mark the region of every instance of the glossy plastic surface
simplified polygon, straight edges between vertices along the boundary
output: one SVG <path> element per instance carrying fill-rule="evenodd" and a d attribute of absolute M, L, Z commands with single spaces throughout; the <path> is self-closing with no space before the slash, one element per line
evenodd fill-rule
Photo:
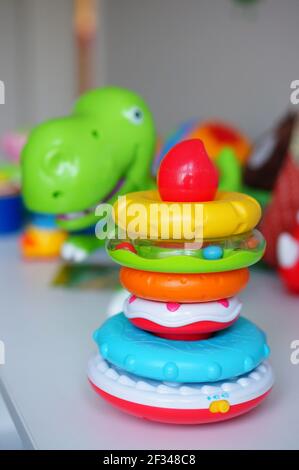
<path fill-rule="evenodd" d="M 126 317 L 130 319 L 139 318 L 150 320 L 160 325 L 171 329 L 176 327 L 188 325 L 197 322 L 204 321 L 219 322 L 225 324 L 237 318 L 241 310 L 242 305 L 237 297 L 222 299 L 215 301 L 200 303 L 161 302 L 146 300 L 132 295 L 124 302 L 124 313 Z"/>
<path fill-rule="evenodd" d="M 243 374 L 253 369 L 269 356 L 269 352 L 265 335 L 258 327 L 245 318 L 240 318 L 229 328 L 216 333 L 212 338 L 201 341 L 174 341 L 160 338 L 134 327 L 123 314 L 119 314 L 107 320 L 94 334 L 94 338 L 103 357 L 113 364 L 129 372 L 151 379 L 179 382 L 209 382 L 223 380 Z"/>
<path fill-rule="evenodd" d="M 259 261 L 263 255 L 265 248 L 265 240 L 259 231 L 255 230 L 241 236 L 212 240 L 207 240 L 202 243 L 195 243 L 143 240 L 128 240 L 125 245 L 120 244 L 118 240 L 109 240 L 107 246 L 108 253 L 114 260 L 120 264 L 131 268 L 158 272 L 181 273 L 213 273 L 245 268 Z"/>
<path fill-rule="evenodd" d="M 88 373 L 89 381 L 95 390 L 114 405 L 131 414 L 153 420 L 175 423 L 198 424 L 205 422 L 213 422 L 231 418 L 249 410 L 261 401 L 269 392 L 273 384 L 273 373 L 270 365 L 265 361 L 251 372 L 239 378 L 234 378 L 225 382 L 194 384 L 186 383 L 164 382 L 149 380 L 127 372 L 114 366 L 105 360 L 99 354 L 89 360 Z"/>
<path fill-rule="evenodd" d="M 204 239 L 228 237 L 245 233 L 252 230 L 258 223 L 261 217 L 261 208 L 256 200 L 242 193 L 218 191 L 213 201 L 192 203 L 172 202 L 161 201 L 158 191 L 151 190 L 126 194 L 126 200 L 114 204 L 114 214 L 117 225 L 127 232 L 129 238 L 136 238 L 135 226 L 136 217 L 138 216 L 138 238 L 153 238 L 152 234 L 158 238 L 166 238 L 161 235 L 166 233 L 169 240 L 177 237 L 173 236 L 180 231 L 181 238 L 190 241 L 194 239 L 195 233 L 199 233 Z M 136 204 L 143 206 L 136 216 Z M 165 209 L 168 213 L 165 218 Z"/>
<path fill-rule="evenodd" d="M 152 115 L 147 105 L 141 97 L 131 91 L 115 87 L 107 87 L 90 91 L 81 96 L 75 104 L 73 112 L 68 116 L 47 121 L 33 129 L 22 152 L 22 172 L 24 201 L 28 208 L 34 212 L 57 214 L 60 226 L 68 230 L 78 230 L 95 224 L 99 219 L 95 214 L 95 207 L 101 202 L 113 202 L 118 195 L 153 186 L 150 176 L 150 168 L 156 144 L 156 134 Z"/>
<path fill-rule="evenodd" d="M 218 176 L 216 168 L 210 159 L 201 140 L 197 139 L 191 139 L 180 142 L 171 149 L 163 159 L 158 170 L 157 183 L 160 196 L 163 201 L 194 202 L 209 201 L 213 199 L 216 193 L 218 184 Z"/>
<path fill-rule="evenodd" d="M 260 404 L 267 396 L 271 390 L 252 400 L 231 406 L 227 413 L 216 412 L 212 413 L 207 409 L 179 409 L 156 407 L 136 403 L 121 399 L 105 392 L 91 382 L 92 388 L 108 402 L 120 410 L 136 417 L 152 421 L 178 425 L 181 424 L 193 425 L 213 423 L 228 420 L 248 412 Z"/>
<path fill-rule="evenodd" d="M 192 323 L 188 325 L 172 328 L 166 327 L 152 321 L 142 318 L 134 318 L 130 319 L 131 323 L 138 328 L 152 333 L 162 338 L 178 341 L 194 341 L 208 339 L 214 332 L 222 330 L 232 325 L 237 320 L 235 319 L 227 323 L 211 321 L 201 321 Z"/>
<path fill-rule="evenodd" d="M 206 338 L 216 331 L 222 330 L 233 324 L 237 319 L 241 311 L 242 305 L 237 297 L 210 302 L 198 303 L 159 302 L 142 299 L 132 295 L 124 302 L 123 311 L 125 316 L 136 326 L 146 331 L 152 332 L 161 337 L 178 340 L 194 340 Z"/>
<path fill-rule="evenodd" d="M 240 270 L 228 271 L 220 273 L 191 274 L 161 273 L 140 270 L 122 267 L 120 271 L 120 281 L 123 287 L 136 296 L 151 300 L 170 302 L 205 302 L 234 296 L 244 289 L 249 279 L 249 270 L 245 268 Z"/>

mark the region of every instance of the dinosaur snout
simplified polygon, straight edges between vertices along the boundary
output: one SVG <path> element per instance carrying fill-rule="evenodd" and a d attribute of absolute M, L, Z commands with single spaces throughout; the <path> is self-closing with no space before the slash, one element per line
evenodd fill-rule
<path fill-rule="evenodd" d="M 58 177 L 71 178 L 77 175 L 78 169 L 75 158 L 72 154 L 61 149 L 53 149 L 48 152 L 45 157 L 44 168 L 45 173 L 49 176 Z"/>

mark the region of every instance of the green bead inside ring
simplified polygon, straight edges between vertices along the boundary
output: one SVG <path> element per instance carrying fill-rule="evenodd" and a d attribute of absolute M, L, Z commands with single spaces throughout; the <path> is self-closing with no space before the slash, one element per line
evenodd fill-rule
<path fill-rule="evenodd" d="M 176 273 L 210 273 L 221 272 L 239 269 L 251 266 L 260 260 L 264 253 L 266 245 L 265 241 L 261 233 L 256 229 L 245 234 L 218 239 L 206 239 L 201 243 L 193 242 L 158 240 L 145 240 L 141 239 L 131 240 L 109 240 L 107 244 L 107 252 L 114 261 L 123 266 L 146 271 Z M 205 254 L 209 248 L 211 252 L 217 252 L 222 255 L 216 259 L 207 259 Z M 217 246 L 217 250 L 213 249 Z"/>

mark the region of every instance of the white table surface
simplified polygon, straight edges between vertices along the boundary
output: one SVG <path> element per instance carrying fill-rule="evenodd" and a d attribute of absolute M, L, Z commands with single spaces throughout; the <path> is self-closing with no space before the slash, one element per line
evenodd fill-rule
<path fill-rule="evenodd" d="M 113 408 L 94 393 L 86 381 L 86 366 L 89 356 L 96 349 L 90 336 L 105 317 L 105 310 L 112 292 L 104 291 L 71 290 L 51 287 L 49 283 L 57 269 L 57 264 L 46 262 L 35 263 L 22 261 L 18 255 L 16 239 L 0 239 L 0 339 L 6 343 L 6 364 L 0 367 L 0 376 L 4 394 L 21 433 L 29 445 L 41 449 L 244 449 L 299 449 L 299 367 L 290 363 L 290 343 L 299 337 L 299 298 L 291 297 L 285 293 L 277 277 L 272 273 L 254 272 L 249 286 L 241 296 L 244 302 L 243 314 L 260 325 L 267 333 L 272 352 L 271 360 L 276 376 L 276 384 L 269 398 L 257 409 L 239 418 L 219 424 L 195 426 L 180 426 L 159 424 L 134 418 Z"/>
<path fill-rule="evenodd" d="M 20 437 L 13 422 L 9 412 L 3 398 L 0 393 L 0 450 L 23 450 L 24 446 Z"/>

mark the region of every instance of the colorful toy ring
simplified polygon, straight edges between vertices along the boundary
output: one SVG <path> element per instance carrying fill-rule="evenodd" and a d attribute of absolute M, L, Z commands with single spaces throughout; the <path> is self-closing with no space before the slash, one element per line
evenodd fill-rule
<path fill-rule="evenodd" d="M 213 201 L 192 203 L 166 202 L 161 200 L 158 191 L 151 190 L 127 194 L 125 199 L 118 201 L 114 204 L 114 213 L 115 221 L 120 228 L 126 231 L 129 238 L 134 238 L 136 225 L 134 222 L 138 213 L 138 231 L 139 237 L 146 238 L 154 238 L 152 237 L 175 239 L 175 234 L 180 233 L 182 239 L 193 240 L 196 230 L 197 238 L 210 238 L 227 237 L 245 233 L 253 229 L 259 222 L 261 215 L 261 209 L 256 200 L 243 193 L 218 191 Z M 162 235 L 169 233 L 168 237 Z M 167 210 L 167 217 L 164 215 Z"/>
<path fill-rule="evenodd" d="M 98 354 L 89 361 L 88 376 L 90 382 L 96 392 L 119 409 L 135 416 L 159 422 L 181 424 L 201 424 L 226 420 L 242 414 L 257 406 L 269 393 L 273 385 L 273 375 L 271 367 L 266 361 L 261 364 L 253 371 L 240 378 L 234 378 L 228 381 L 212 384 L 186 384 L 162 382 L 145 379 L 118 369 Z"/>
<path fill-rule="evenodd" d="M 212 302 L 183 304 L 174 302 L 160 302 L 141 299 L 132 295 L 124 302 L 124 315 L 136 326 L 144 330 L 152 332 L 162 337 L 177 340 L 194 340 L 207 338 L 212 333 L 219 330 L 224 329 L 233 324 L 237 319 L 240 313 L 242 305 L 236 296 L 229 299 L 224 299 Z"/>
<path fill-rule="evenodd" d="M 249 279 L 249 271 L 247 268 L 219 273 L 192 274 L 166 273 L 156 273 L 148 271 L 143 271 L 122 267 L 120 271 L 120 280 L 123 287 L 136 296 L 151 300 L 166 302 L 180 302 L 184 303 L 193 302 L 206 302 L 234 296 L 244 289 Z"/>
<path fill-rule="evenodd" d="M 134 240 L 123 242 L 119 242 L 119 240 L 109 240 L 107 246 L 108 254 L 118 263 L 124 266 L 140 270 L 159 272 L 178 273 L 212 273 L 221 272 L 244 268 L 248 267 L 261 259 L 265 250 L 265 241 L 262 235 L 256 230 L 242 236 L 223 239 L 205 241 L 203 247 L 199 247 L 196 242 L 191 243 L 144 240 Z"/>
<path fill-rule="evenodd" d="M 210 339 L 195 341 L 175 341 L 161 338 L 142 330 L 138 329 L 121 313 L 108 319 L 94 334 L 94 339 L 98 346 L 100 354 L 109 362 L 126 371 L 144 377 L 156 380 L 180 382 L 211 382 L 229 379 L 229 378 L 239 376 L 252 370 L 268 357 L 269 353 L 265 335 L 255 324 L 244 318 L 240 318 L 229 328 L 216 332 Z"/>

